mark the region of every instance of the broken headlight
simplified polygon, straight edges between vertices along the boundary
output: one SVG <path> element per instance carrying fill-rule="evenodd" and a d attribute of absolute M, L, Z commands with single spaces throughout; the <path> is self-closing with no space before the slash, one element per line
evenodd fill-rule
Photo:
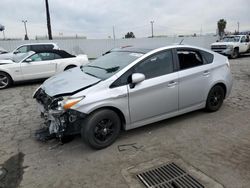
<path fill-rule="evenodd" d="M 81 96 L 83 97 L 64 97 L 63 100 L 57 102 L 58 108 L 57 106 L 57 110 L 65 110 L 69 109 L 73 106 L 80 102 L 81 100 L 85 98 L 85 96 Z"/>

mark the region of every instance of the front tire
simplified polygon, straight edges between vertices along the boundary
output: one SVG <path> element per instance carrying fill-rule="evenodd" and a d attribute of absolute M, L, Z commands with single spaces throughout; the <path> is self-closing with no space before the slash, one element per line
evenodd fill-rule
<path fill-rule="evenodd" d="M 238 48 L 234 48 L 232 55 L 231 53 L 231 58 L 234 59 L 238 57 L 239 55 L 239 49 Z"/>
<path fill-rule="evenodd" d="M 4 89 L 10 86 L 11 84 L 12 86 L 12 80 L 10 76 L 6 73 L 4 72 L 0 72 L 0 89 Z"/>
<path fill-rule="evenodd" d="M 118 115 L 113 111 L 108 109 L 104 109 L 95 112 L 85 119 L 82 125 L 81 135 L 84 141 L 90 146 L 95 149 L 102 149 L 109 146 L 116 140 L 119 135 L 121 128 L 121 121 Z"/>
<path fill-rule="evenodd" d="M 214 112 L 218 110 L 219 110 L 223 103 L 225 95 L 225 91 L 224 90 L 220 85 L 217 85 L 215 86 L 211 89 L 209 93 L 206 101 L 206 105 L 205 109 L 210 112 Z"/>
<path fill-rule="evenodd" d="M 64 71 L 77 67 L 75 65 L 68 65 L 64 70 Z"/>

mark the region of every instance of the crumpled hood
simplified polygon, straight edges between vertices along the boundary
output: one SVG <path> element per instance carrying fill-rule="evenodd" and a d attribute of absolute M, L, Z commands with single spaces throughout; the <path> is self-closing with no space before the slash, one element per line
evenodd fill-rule
<path fill-rule="evenodd" d="M 2 65 L 14 63 L 12 60 L 0 60 L 0 65 Z"/>
<path fill-rule="evenodd" d="M 236 43 L 234 42 L 214 42 L 216 43 L 212 43 L 211 46 L 217 46 L 218 45 L 219 46 L 224 45 L 228 46 L 226 45 L 233 45 Z"/>
<path fill-rule="evenodd" d="M 49 96 L 64 95 L 70 95 L 74 93 L 75 92 L 80 91 L 97 83 L 102 80 L 101 79 L 91 76 L 82 72 L 80 68 L 76 67 L 77 68 L 70 69 L 61 73 L 58 74 L 46 80 L 41 87 Z"/>

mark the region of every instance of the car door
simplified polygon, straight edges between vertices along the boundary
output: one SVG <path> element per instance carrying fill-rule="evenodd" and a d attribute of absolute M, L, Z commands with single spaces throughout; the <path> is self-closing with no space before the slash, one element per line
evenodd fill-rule
<path fill-rule="evenodd" d="M 246 37 L 244 36 L 242 36 L 240 42 L 239 52 L 242 53 L 246 52 L 248 49 L 248 42 L 246 41 Z"/>
<path fill-rule="evenodd" d="M 178 73 L 174 71 L 174 64 L 173 59 L 172 50 L 168 50 L 159 52 L 151 56 L 139 63 L 135 66 L 133 72 L 136 73 L 141 73 L 145 75 L 145 80 L 131 88 L 131 85 L 127 85 L 128 89 L 129 97 L 129 106 L 131 123 L 135 123 L 140 121 L 149 120 L 153 118 L 173 112 L 178 111 Z"/>
<path fill-rule="evenodd" d="M 210 80 L 211 72 L 211 65 L 210 63 L 206 63 L 205 60 L 201 54 L 201 51 L 195 49 L 187 48 L 180 48 L 176 50 L 179 64 L 179 110 L 183 110 L 184 109 L 193 107 L 196 105 L 200 105 L 206 101 L 206 99 L 208 92 Z"/>
<path fill-rule="evenodd" d="M 56 64 L 54 60 L 55 55 L 53 54 L 55 53 L 49 53 L 45 52 L 47 53 L 37 53 L 32 55 L 24 60 L 21 64 L 21 69 L 23 76 L 24 79 L 27 80 L 34 79 L 47 78 L 55 74 L 56 68 Z"/>

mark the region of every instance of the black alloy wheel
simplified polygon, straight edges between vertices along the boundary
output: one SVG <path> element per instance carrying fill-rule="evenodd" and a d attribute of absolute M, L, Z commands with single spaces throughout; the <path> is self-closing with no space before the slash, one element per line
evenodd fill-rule
<path fill-rule="evenodd" d="M 210 111 L 211 112 L 218 111 L 221 106 L 223 102 L 225 95 L 224 89 L 219 85 L 217 85 L 213 87 L 210 91 L 207 98 L 206 105 L 206 110 Z"/>
<path fill-rule="evenodd" d="M 118 115 L 114 111 L 107 109 L 103 109 L 97 111 L 92 114 L 91 114 L 83 121 L 82 126 L 81 135 L 85 142 L 95 149 L 102 149 L 112 144 L 116 139 L 119 135 L 121 128 L 121 121 Z"/>

